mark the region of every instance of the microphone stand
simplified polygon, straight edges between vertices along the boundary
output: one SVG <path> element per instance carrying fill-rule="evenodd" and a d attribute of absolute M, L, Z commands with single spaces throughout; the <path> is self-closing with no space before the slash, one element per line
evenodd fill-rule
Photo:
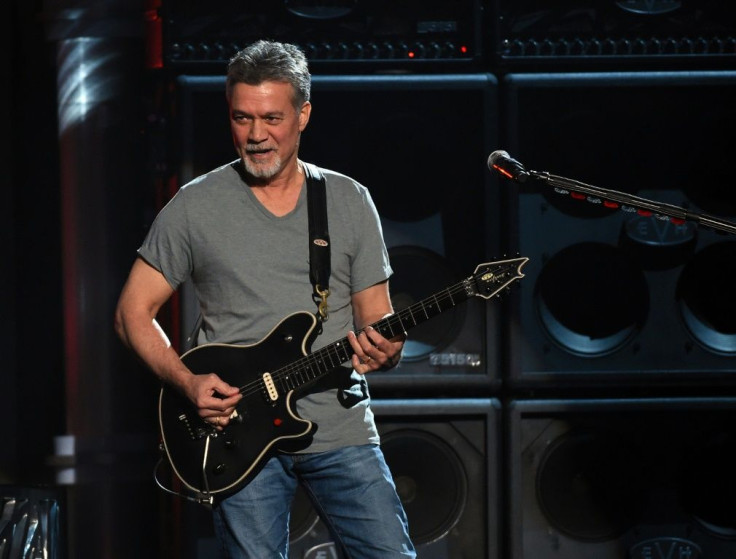
<path fill-rule="evenodd" d="M 580 194 L 587 195 L 588 202 L 603 203 L 610 208 L 616 208 L 619 203 L 621 210 L 628 211 L 640 210 L 654 213 L 655 217 L 666 216 L 677 222 L 691 221 L 716 230 L 736 234 L 736 224 L 707 214 L 691 212 L 681 207 L 670 204 L 657 202 L 618 191 L 593 186 L 574 180 L 544 172 L 529 170 L 523 172 L 529 176 L 554 186 L 557 193 L 562 194 L 568 194 L 567 190 Z M 591 200 L 591 196 L 599 198 Z"/>

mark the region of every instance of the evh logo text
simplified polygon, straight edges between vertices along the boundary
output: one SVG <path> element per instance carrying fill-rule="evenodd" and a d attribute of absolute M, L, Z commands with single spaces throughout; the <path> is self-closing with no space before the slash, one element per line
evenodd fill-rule
<path fill-rule="evenodd" d="M 690 541 L 678 538 L 664 537 L 643 541 L 632 547 L 630 557 L 632 559 L 702 559 L 702 551 L 698 545 Z"/>

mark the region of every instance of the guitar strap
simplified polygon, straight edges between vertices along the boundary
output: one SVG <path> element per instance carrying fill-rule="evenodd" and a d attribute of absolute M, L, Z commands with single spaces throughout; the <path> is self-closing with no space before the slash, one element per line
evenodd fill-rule
<path fill-rule="evenodd" d="M 327 298 L 329 294 L 329 281 L 331 269 L 331 253 L 326 204 L 326 189 L 324 176 L 316 166 L 309 163 L 302 162 L 306 177 L 309 230 L 310 280 L 313 286 L 313 298 L 318 306 L 318 319 L 322 321 L 328 320 L 328 313 Z"/>

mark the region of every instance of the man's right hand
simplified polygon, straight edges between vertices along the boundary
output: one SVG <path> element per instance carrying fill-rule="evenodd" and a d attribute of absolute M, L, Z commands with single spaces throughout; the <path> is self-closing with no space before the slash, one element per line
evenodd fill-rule
<path fill-rule="evenodd" d="M 213 372 L 208 374 L 192 374 L 184 390 L 186 395 L 198 410 L 198 415 L 206 422 L 221 430 L 229 423 L 237 405 L 243 397 L 239 388 L 229 385 Z"/>

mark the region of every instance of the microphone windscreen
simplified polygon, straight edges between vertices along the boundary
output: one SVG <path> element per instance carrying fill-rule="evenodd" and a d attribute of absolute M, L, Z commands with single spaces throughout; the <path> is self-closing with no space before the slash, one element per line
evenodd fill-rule
<path fill-rule="evenodd" d="M 487 163 L 489 169 L 493 169 L 493 165 L 500 159 L 505 159 L 503 158 L 509 159 L 510 157 L 507 151 L 501 150 L 496 150 L 490 154 L 488 158 Z"/>

